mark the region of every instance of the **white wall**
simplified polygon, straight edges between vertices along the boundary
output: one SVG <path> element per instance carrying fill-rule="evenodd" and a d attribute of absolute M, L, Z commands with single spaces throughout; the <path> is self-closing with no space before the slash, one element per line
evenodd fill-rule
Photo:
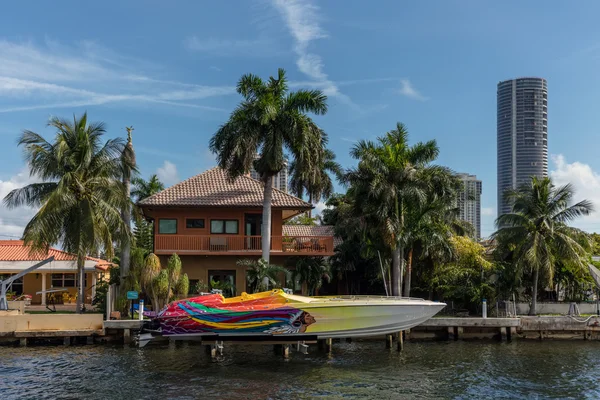
<path fill-rule="evenodd" d="M 570 303 L 552 303 L 538 302 L 536 306 L 536 310 L 537 314 L 555 314 L 566 315 L 569 311 Z M 581 314 L 596 314 L 597 310 L 595 301 L 594 303 L 577 303 L 579 310 Z M 530 307 L 530 303 L 516 303 L 518 315 L 528 315 Z"/>

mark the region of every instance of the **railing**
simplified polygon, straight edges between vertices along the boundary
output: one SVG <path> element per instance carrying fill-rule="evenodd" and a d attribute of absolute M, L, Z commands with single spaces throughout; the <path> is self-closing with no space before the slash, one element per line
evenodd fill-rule
<path fill-rule="evenodd" d="M 243 253 L 254 252 L 258 253 L 262 251 L 262 236 L 226 235 L 178 235 L 155 235 L 155 251 L 161 253 L 179 252 L 190 253 Z M 306 253 L 329 255 L 333 254 L 333 237 L 329 236 L 272 236 L 271 241 L 271 252 L 278 252 L 308 254 Z"/>

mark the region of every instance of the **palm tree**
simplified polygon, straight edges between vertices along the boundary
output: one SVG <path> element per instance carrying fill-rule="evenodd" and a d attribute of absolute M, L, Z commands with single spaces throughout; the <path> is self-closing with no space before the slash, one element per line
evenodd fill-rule
<path fill-rule="evenodd" d="M 145 219 L 142 215 L 141 211 L 138 207 L 134 205 L 134 230 L 135 246 L 142 248 L 148 253 L 153 251 L 153 224 Z M 165 189 L 163 184 L 156 175 L 152 175 L 147 181 L 139 177 L 135 177 L 132 179 L 133 189 L 131 192 L 131 197 L 134 203 L 151 196 Z"/>
<path fill-rule="evenodd" d="M 286 268 L 277 265 L 269 264 L 263 259 L 256 260 L 246 259 L 237 260 L 237 265 L 246 268 L 247 278 L 249 285 L 253 288 L 253 292 L 255 293 L 268 290 L 268 285 L 276 286 L 278 282 L 278 277 L 281 273 L 288 274 L 289 272 Z"/>
<path fill-rule="evenodd" d="M 302 295 L 318 295 L 318 291 L 322 286 L 324 280 L 328 282 L 331 280 L 331 265 L 322 257 L 299 257 L 295 263 L 295 268 L 292 272 L 292 282 L 300 282 L 302 289 Z"/>
<path fill-rule="evenodd" d="M 323 114 L 327 112 L 326 96 L 319 90 L 289 92 L 284 70 L 279 68 L 277 78 L 272 77 L 266 82 L 257 76 L 250 74 L 242 76 L 237 86 L 237 92 L 243 96 L 243 100 L 233 112 L 227 122 L 219 128 L 210 141 L 210 148 L 217 156 L 218 165 L 227 171 L 231 180 L 248 173 L 252 165 L 259 174 L 264 186 L 262 229 L 262 258 L 268 262 L 270 258 L 272 182 L 273 178 L 285 165 L 284 149 L 288 151 L 295 157 L 309 150 L 319 154 L 326 140 L 321 129 L 305 113 Z"/>
<path fill-rule="evenodd" d="M 289 170 L 291 177 L 290 182 L 291 192 L 298 197 L 302 198 L 305 192 L 309 195 L 309 203 L 313 204 L 318 202 L 323 198 L 327 199 L 333 194 L 334 188 L 330 174 L 335 176 L 339 181 L 342 175 L 342 168 L 340 164 L 335 161 L 335 153 L 329 149 L 324 148 L 322 155 L 306 154 L 302 157 L 298 157 L 290 163 Z M 310 210 L 307 215 L 311 218 L 312 214 Z"/>
<path fill-rule="evenodd" d="M 122 180 L 124 188 L 124 192 L 125 198 L 129 199 L 131 196 L 131 180 L 132 172 L 136 172 L 136 161 L 134 149 L 133 149 L 131 133 L 133 131 L 133 127 L 126 127 L 128 136 L 126 145 L 124 147 L 121 155 L 122 175 Z M 123 209 L 122 216 L 126 231 L 126 233 L 122 238 L 120 264 L 120 277 L 122 281 L 129 274 L 131 253 L 131 204 L 127 204 Z"/>
<path fill-rule="evenodd" d="M 54 142 L 50 143 L 37 133 L 25 130 L 17 143 L 25 148 L 25 158 L 28 164 L 31 176 L 39 177 L 41 181 L 12 191 L 5 197 L 4 204 L 11 208 L 22 206 L 39 207 L 38 211 L 25 228 L 22 240 L 31 244 L 34 251 L 45 249 L 49 246 L 61 243 L 65 251 L 76 254 L 79 284 L 79 292 L 77 300 L 77 311 L 81 313 L 84 296 L 84 265 L 86 256 L 103 251 L 109 259 L 113 256 L 113 242 L 118 239 L 114 232 L 128 233 L 120 213 L 129 203 L 121 182 L 121 156 L 124 145 L 122 139 L 109 139 L 103 144 L 101 140 L 105 130 L 104 123 L 88 123 L 87 114 L 79 118 L 74 117 L 72 121 L 52 117 L 49 123 L 57 132 Z"/>
<path fill-rule="evenodd" d="M 138 202 L 159 192 L 165 189 L 164 184 L 161 182 L 156 174 L 150 176 L 150 177 L 147 181 L 139 177 L 135 177 L 132 179 L 133 189 L 131 192 L 131 197 L 134 202 Z"/>
<path fill-rule="evenodd" d="M 541 271 L 547 282 L 552 282 L 556 262 L 568 262 L 581 268 L 586 268 L 586 251 L 592 248 L 587 234 L 566 224 L 578 217 L 590 214 L 593 210 L 593 204 L 586 199 L 570 206 L 574 192 L 571 185 L 555 187 L 550 178 L 532 177 L 531 182 L 522 186 L 518 189 L 507 191 L 506 196 L 513 203 L 512 212 L 498 217 L 496 221 L 497 229 L 492 238 L 497 239 L 502 246 L 513 249 L 513 259 L 520 271 L 528 269 L 533 272 L 532 302 L 529 314 L 535 316 L 539 276 Z"/>
<path fill-rule="evenodd" d="M 449 260 L 454 254 L 451 238 L 455 235 L 472 234 L 473 228 L 468 222 L 460 220 L 458 210 L 456 206 L 463 183 L 452 171 L 443 167 L 431 167 L 423 174 L 423 178 L 426 183 L 426 200 L 406 211 L 404 241 L 407 245 L 408 253 L 404 283 L 404 296 L 410 297 L 412 274 L 412 270 L 414 250 L 417 245 L 421 250 L 421 257 L 433 257 L 438 260 Z"/>
<path fill-rule="evenodd" d="M 404 271 L 406 242 L 405 241 L 407 213 L 427 200 L 427 180 L 423 177 L 437 167 L 428 165 L 437 157 L 439 150 L 434 140 L 424 143 L 418 143 L 410 148 L 408 144 L 408 132 L 403 124 L 398 123 L 396 128 L 374 142 L 362 141 L 355 145 L 351 152 L 352 157 L 359 160 L 358 166 L 348 171 L 343 178 L 344 183 L 349 184 L 355 193 L 358 209 L 362 210 L 365 219 L 372 230 L 376 230 L 392 254 L 392 294 L 400 297 L 402 289 L 402 279 Z"/>

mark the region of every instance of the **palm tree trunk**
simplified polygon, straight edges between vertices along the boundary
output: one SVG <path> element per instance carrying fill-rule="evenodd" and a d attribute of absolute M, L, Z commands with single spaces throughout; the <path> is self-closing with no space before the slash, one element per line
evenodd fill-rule
<path fill-rule="evenodd" d="M 538 280 L 539 270 L 537 267 L 534 271 L 533 282 L 532 299 L 531 306 L 529 311 L 529 315 L 534 316 L 536 315 L 537 298 L 538 284 Z"/>
<path fill-rule="evenodd" d="M 264 194 L 263 207 L 261 240 L 262 248 L 262 257 L 268 265 L 270 258 L 271 236 L 271 210 L 273 186 L 273 176 L 271 175 L 266 177 L 264 184 Z M 264 286 L 268 291 L 269 281 L 266 276 L 262 281 Z"/>
<path fill-rule="evenodd" d="M 309 202 L 312 206 L 313 202 L 313 197 L 312 193 L 309 193 Z M 309 209 L 307 213 L 308 217 L 311 218 L 312 218 L 312 209 Z"/>
<path fill-rule="evenodd" d="M 403 270 L 404 250 L 401 246 L 397 246 L 392 253 L 392 276 L 391 287 L 393 296 L 402 296 L 402 276 Z"/>
<path fill-rule="evenodd" d="M 131 137 L 131 131 L 133 127 L 127 129 L 128 133 L 128 141 L 123 151 L 122 157 L 123 167 L 123 183 L 125 191 L 125 198 L 128 200 L 126 205 L 122 211 L 122 216 L 125 228 L 121 240 L 120 274 L 121 285 L 125 286 L 126 277 L 129 276 L 131 252 L 131 206 L 130 202 L 131 194 L 131 166 L 135 164 L 135 155 L 132 144 Z M 126 291 L 132 288 L 125 288 Z"/>
<path fill-rule="evenodd" d="M 266 177 L 264 184 L 264 197 L 263 204 L 262 227 L 262 258 L 268 263 L 270 259 L 271 235 L 271 213 L 272 195 L 273 189 L 272 185 L 273 177 L 272 175 Z"/>
<path fill-rule="evenodd" d="M 306 282 L 302 282 L 301 287 L 301 294 L 304 296 L 308 295 L 308 286 Z"/>
<path fill-rule="evenodd" d="M 408 259 L 407 263 L 406 274 L 404 284 L 404 296 L 406 297 L 410 297 L 411 285 L 412 266 L 413 248 L 411 247 L 408 253 Z"/>
<path fill-rule="evenodd" d="M 85 273 L 84 269 L 85 261 L 85 256 L 80 254 L 79 254 L 77 259 L 78 279 L 78 295 L 76 301 L 76 313 L 81 314 L 83 309 L 83 305 L 85 304 L 84 300 L 85 286 Z"/>

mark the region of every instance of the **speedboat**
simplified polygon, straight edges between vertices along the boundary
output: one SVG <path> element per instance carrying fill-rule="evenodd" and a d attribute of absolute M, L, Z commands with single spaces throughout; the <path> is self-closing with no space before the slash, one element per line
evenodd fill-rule
<path fill-rule="evenodd" d="M 243 293 L 239 297 L 225 298 L 220 294 L 208 294 L 172 302 L 159 313 L 154 320 L 155 331 L 163 336 L 176 337 L 251 337 L 255 340 L 274 340 L 278 338 L 305 337 L 309 336 L 316 339 L 362 337 L 394 333 L 419 325 L 433 316 L 445 307 L 444 303 L 412 298 L 368 296 L 348 296 L 308 297 L 295 295 L 280 289 L 252 294 Z"/>

